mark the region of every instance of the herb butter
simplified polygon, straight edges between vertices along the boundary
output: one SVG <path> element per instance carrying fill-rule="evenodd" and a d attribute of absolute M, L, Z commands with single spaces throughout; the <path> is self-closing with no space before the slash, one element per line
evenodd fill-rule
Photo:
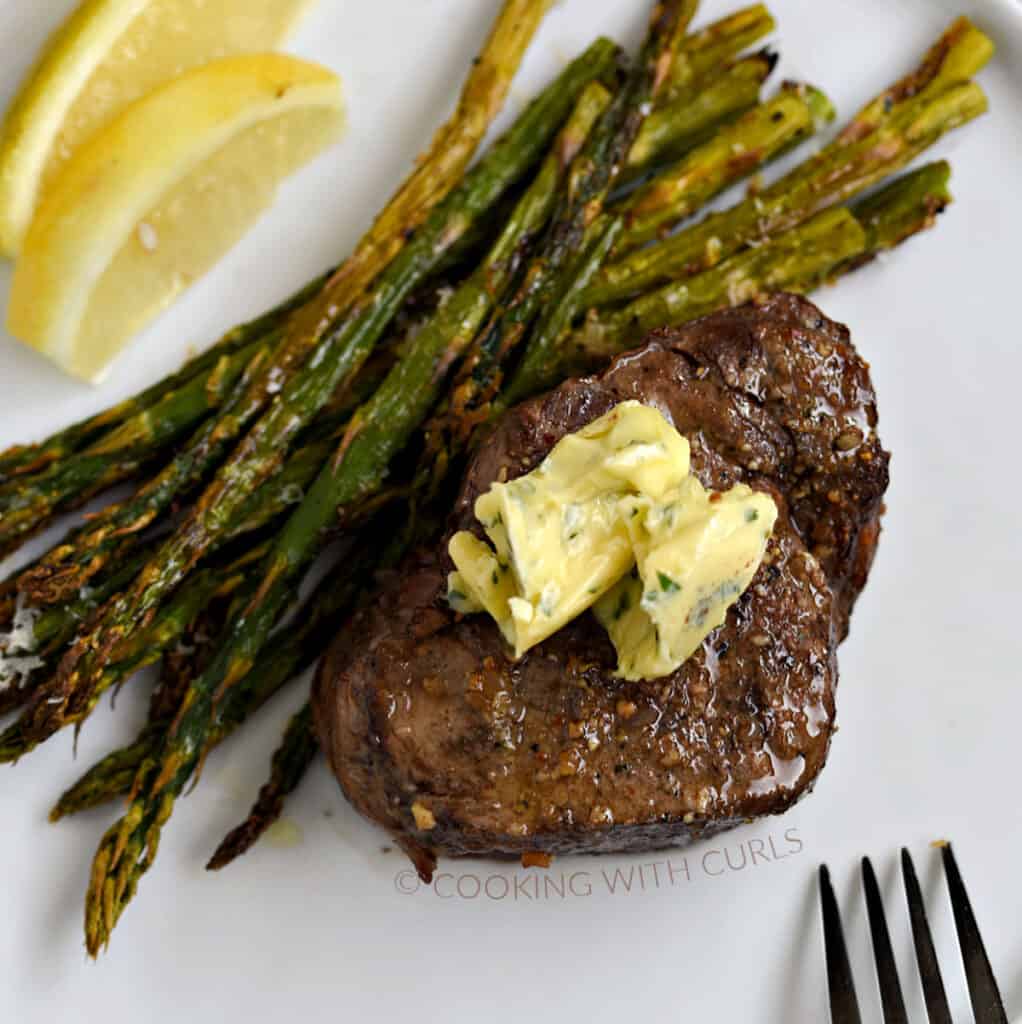
<path fill-rule="evenodd" d="M 697 650 L 707 635 L 723 623 L 728 609 L 748 587 L 762 561 L 778 512 L 770 496 L 740 484 L 725 492 L 708 492 L 691 476 L 680 487 L 658 500 L 641 495 L 623 499 L 620 507 L 631 538 L 636 561 L 635 570 L 626 576 L 597 603 L 593 612 L 609 634 L 619 656 L 617 675 L 629 680 L 654 678 L 673 672 Z"/>
<path fill-rule="evenodd" d="M 518 657 L 591 607 L 618 650 L 618 674 L 629 680 L 667 675 L 689 657 L 749 584 L 761 561 L 777 514 L 771 498 L 741 485 L 725 493 L 709 493 L 690 474 L 689 444 L 656 409 L 631 401 L 622 403 L 580 431 L 562 438 L 536 470 L 515 480 L 494 485 L 476 501 L 475 512 L 489 543 L 469 531 L 458 532 L 448 546 L 456 571 L 449 576 L 448 601 L 461 613 L 485 612 L 493 618 Z"/>
<path fill-rule="evenodd" d="M 476 501 L 475 513 L 493 547 L 465 530 L 453 536 L 448 550 L 457 570 L 449 580 L 449 599 L 456 610 L 467 612 L 484 610 L 493 617 L 518 657 L 590 607 L 629 570 L 634 561 L 631 538 L 618 508 L 622 498 L 643 493 L 658 499 L 680 485 L 689 473 L 689 445 L 657 410 L 630 400 L 557 443 L 540 466 L 527 475 L 506 483 L 497 483 Z"/>

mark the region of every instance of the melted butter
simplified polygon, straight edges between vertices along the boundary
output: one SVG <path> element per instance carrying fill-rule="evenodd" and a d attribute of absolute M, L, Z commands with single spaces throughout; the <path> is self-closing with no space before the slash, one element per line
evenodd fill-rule
<path fill-rule="evenodd" d="M 288 818 L 281 818 L 270 826 L 266 832 L 266 839 L 270 844 L 279 848 L 293 848 L 299 846 L 303 841 L 303 833 L 299 826 Z"/>
<path fill-rule="evenodd" d="M 803 755 L 799 754 L 790 759 L 781 759 L 768 744 L 765 749 L 771 763 L 771 774 L 752 781 L 747 788 L 750 796 L 764 796 L 773 794 L 779 790 L 790 790 L 795 788 L 805 771 L 806 767 L 806 761 Z"/>
<path fill-rule="evenodd" d="M 519 657 L 591 606 L 611 637 L 619 657 L 618 675 L 628 679 L 656 678 L 677 669 L 724 620 L 727 610 L 746 589 L 760 564 L 778 512 L 770 497 L 741 485 L 725 493 L 708 493 L 690 473 L 689 445 L 657 409 L 632 401 L 622 403 L 581 430 L 562 439 L 535 471 L 507 483 L 497 483 L 476 501 L 475 512 L 490 543 L 464 530 L 452 537 L 449 552 L 457 570 L 449 578 L 448 600 L 458 612 L 485 612 L 493 618 Z"/>

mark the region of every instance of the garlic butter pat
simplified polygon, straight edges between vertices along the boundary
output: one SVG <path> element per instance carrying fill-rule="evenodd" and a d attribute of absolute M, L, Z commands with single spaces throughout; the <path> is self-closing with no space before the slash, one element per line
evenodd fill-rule
<path fill-rule="evenodd" d="M 595 616 L 606 629 L 618 653 L 618 675 L 629 680 L 655 678 L 673 672 L 697 650 L 707 635 L 724 622 L 728 610 L 748 587 L 762 561 L 778 514 L 771 496 L 739 484 L 726 492 L 708 492 L 691 476 L 677 489 L 657 501 L 641 495 L 623 500 L 620 506 L 631 537 L 636 561 L 635 570 L 620 581 L 594 607 Z"/>
<path fill-rule="evenodd" d="M 484 610 L 493 617 L 518 657 L 587 609 L 629 570 L 634 561 L 631 538 L 618 508 L 622 498 L 643 493 L 658 499 L 678 486 L 689 473 L 689 445 L 656 409 L 629 400 L 577 432 L 564 437 L 535 471 L 509 482 L 496 484 L 476 501 L 475 514 L 490 541 L 489 545 L 465 530 L 453 536 L 448 550 L 457 570 L 449 581 L 449 600 L 458 611 Z"/>
<path fill-rule="evenodd" d="M 465 530 L 454 535 L 448 549 L 456 570 L 448 579 L 448 601 L 457 612 L 490 614 L 518 657 L 591 607 L 619 652 L 618 674 L 630 680 L 669 674 L 691 655 L 749 584 L 761 561 L 778 512 L 769 496 L 740 485 L 725 493 L 708 493 L 690 473 L 690 446 L 657 409 L 628 400 L 579 431 L 563 438 L 535 471 L 507 483 L 497 483 L 476 501 L 475 513 L 488 540 Z"/>

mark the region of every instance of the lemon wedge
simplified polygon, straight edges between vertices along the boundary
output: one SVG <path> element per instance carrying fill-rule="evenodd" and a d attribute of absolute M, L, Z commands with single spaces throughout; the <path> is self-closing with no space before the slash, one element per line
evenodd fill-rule
<path fill-rule="evenodd" d="M 309 0 L 85 0 L 53 36 L 9 111 L 0 134 L 0 252 L 16 256 L 38 200 L 79 147 L 129 104 L 180 73 L 215 58 L 276 49 L 307 6 Z"/>
<path fill-rule="evenodd" d="M 223 255 L 270 204 L 279 182 L 336 140 L 344 122 L 338 77 L 323 67 L 288 56 L 265 54 L 221 59 L 183 74 L 130 106 L 72 157 L 42 202 L 28 232 L 15 271 L 8 314 L 9 331 L 77 376 L 98 382 L 127 341 Z"/>

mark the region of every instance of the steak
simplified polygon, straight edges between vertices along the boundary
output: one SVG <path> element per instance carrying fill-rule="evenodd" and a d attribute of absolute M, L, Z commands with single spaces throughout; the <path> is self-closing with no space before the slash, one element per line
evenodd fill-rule
<path fill-rule="evenodd" d="M 876 437 L 876 407 L 867 367 L 852 347 L 847 329 L 828 320 L 806 299 L 784 294 L 657 333 L 596 376 L 573 380 L 504 414 L 470 463 L 445 537 L 382 579 L 374 598 L 341 632 L 321 666 L 314 692 L 317 731 L 342 788 L 356 808 L 394 833 L 427 875 L 434 853 L 493 855 L 528 853 L 638 851 L 683 843 L 762 815 L 783 812 L 811 788 L 824 764 L 835 722 L 836 651 L 875 554 L 889 458 Z M 655 406 L 691 443 L 692 471 L 705 487 L 722 491 L 740 482 L 772 494 L 780 513 L 762 565 L 749 588 L 691 658 L 667 677 L 632 683 L 615 678 L 616 655 L 603 629 L 588 612 L 515 662 L 491 618 L 455 615 L 445 602 L 449 534 L 461 529 L 480 531 L 472 505 L 494 483 L 535 469 L 557 441 L 630 398 Z"/>

